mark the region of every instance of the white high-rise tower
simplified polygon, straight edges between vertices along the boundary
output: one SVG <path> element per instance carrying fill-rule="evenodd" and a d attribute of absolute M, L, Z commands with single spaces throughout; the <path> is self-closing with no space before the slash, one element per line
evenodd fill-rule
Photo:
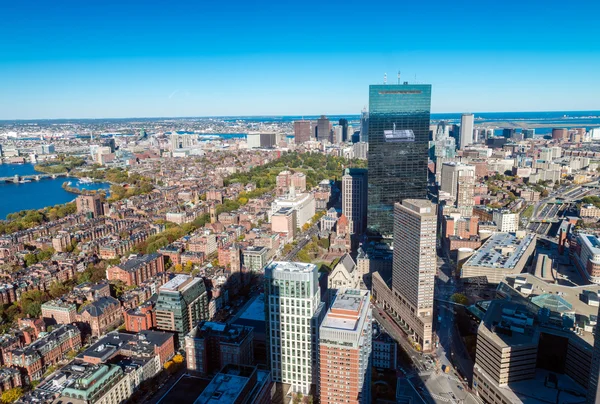
<path fill-rule="evenodd" d="M 274 262 L 265 268 L 265 294 L 266 332 L 271 373 L 274 381 L 291 385 L 291 392 L 296 393 L 309 394 L 312 384 L 316 384 L 318 368 L 318 331 L 325 312 L 324 304 L 320 299 L 320 289 L 318 281 L 318 270 L 316 265 L 296 262 Z"/>

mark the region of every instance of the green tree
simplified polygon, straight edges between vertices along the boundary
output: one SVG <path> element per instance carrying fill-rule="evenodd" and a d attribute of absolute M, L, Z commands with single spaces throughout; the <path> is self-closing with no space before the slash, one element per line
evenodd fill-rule
<path fill-rule="evenodd" d="M 468 305 L 469 302 L 467 297 L 463 294 L 459 293 L 454 293 L 450 298 L 450 300 L 456 303 L 463 305 Z"/>
<path fill-rule="evenodd" d="M 6 403 L 6 404 L 15 402 L 16 401 L 23 396 L 23 389 L 20 387 L 16 387 L 14 388 L 9 389 L 2 393 L 1 397 L 2 403 Z"/>
<path fill-rule="evenodd" d="M 29 253 L 24 256 L 25 266 L 28 267 L 37 263 L 38 262 L 37 255 L 33 253 Z"/>
<path fill-rule="evenodd" d="M 62 296 L 69 292 L 71 289 L 64 284 L 58 281 L 54 281 L 50 286 L 49 291 L 49 293 L 52 298 L 57 298 Z"/>

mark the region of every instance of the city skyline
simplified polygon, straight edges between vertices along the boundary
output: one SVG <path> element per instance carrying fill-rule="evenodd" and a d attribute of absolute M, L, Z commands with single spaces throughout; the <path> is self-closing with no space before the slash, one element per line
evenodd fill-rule
<path fill-rule="evenodd" d="M 511 14 L 511 3 L 498 10 L 470 1 L 459 7 L 441 2 L 427 5 L 349 2 L 343 5 L 307 3 L 299 10 L 292 5 L 266 3 L 255 5 L 233 2 L 226 12 L 213 4 L 182 3 L 175 9 L 166 9 L 157 4 L 130 2 L 123 4 L 83 5 L 68 1 L 65 8 L 42 4 L 30 7 L 20 2 L 6 6 L 11 16 L 0 28 L 0 74 L 7 79 L 0 86 L 0 119 L 97 118 L 321 114 L 359 113 L 368 102 L 367 85 L 381 83 L 386 72 L 389 83 L 397 83 L 397 71 L 402 71 L 401 81 L 432 83 L 434 89 L 431 112 L 578 110 L 600 109 L 594 94 L 600 90 L 600 81 L 594 71 L 600 56 L 592 25 L 584 23 L 599 5 L 592 4 L 585 8 L 552 7 L 537 1 L 514 5 L 520 12 Z M 380 21 L 382 10 L 404 16 L 401 30 Z M 580 21 L 568 30 L 541 29 L 555 20 Z M 311 22 L 311 17 L 315 14 L 336 16 L 328 24 Z M 488 20 L 491 14 L 497 17 L 502 28 Z M 421 15 L 428 17 L 424 25 Z"/>

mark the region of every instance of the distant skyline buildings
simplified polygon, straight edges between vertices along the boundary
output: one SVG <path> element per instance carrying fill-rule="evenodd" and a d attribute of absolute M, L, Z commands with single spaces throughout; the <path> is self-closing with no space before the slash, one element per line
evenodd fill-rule
<path fill-rule="evenodd" d="M 294 122 L 294 132 L 295 144 L 299 144 L 310 141 L 312 139 L 313 135 L 312 122 L 308 120 L 300 120 Z"/>
<path fill-rule="evenodd" d="M 324 110 L 333 115 L 358 111 L 366 103 L 366 86 L 400 69 L 405 77 L 434 84 L 437 89 L 432 111 L 535 111 L 600 109 L 596 95 L 600 90 L 597 74 L 600 51 L 594 24 L 581 24 L 571 30 L 538 30 L 549 21 L 585 21 L 600 11 L 595 1 L 580 7 L 570 4 L 540 9 L 540 2 L 506 2 L 507 9 L 519 8 L 520 12 L 503 15 L 501 31 L 489 24 L 477 24 L 495 11 L 492 5 L 468 0 L 460 13 L 445 2 L 421 3 L 366 3 L 340 9 L 339 4 L 308 1 L 300 12 L 295 4 L 265 3 L 257 16 L 247 3 L 234 1 L 228 9 L 183 0 L 180 7 L 166 9 L 155 2 L 140 10 L 136 2 L 106 3 L 92 7 L 57 8 L 50 4 L 12 3 L 10 10 L 11 18 L 0 26 L 0 38 L 14 38 L 0 42 L 2 57 L 0 76 L 5 79 L 0 94 L 0 119 L 151 117 L 316 114 Z M 405 18 L 400 34 L 394 26 L 381 24 L 374 16 L 382 12 L 391 15 L 428 15 L 426 31 L 418 18 Z M 316 22 L 306 18 L 307 10 L 317 10 L 324 15 L 337 15 L 334 23 L 315 28 Z M 72 22 L 49 36 L 47 22 L 63 19 Z M 146 28 L 163 25 L 165 21 L 177 21 L 177 30 L 150 30 Z M 525 63 L 515 70 L 513 61 L 526 57 L 541 63 Z M 346 21 L 361 21 L 360 31 Z M 449 17 L 453 22 L 453 30 L 446 29 Z M 352 60 L 341 69 L 339 61 Z"/>
<path fill-rule="evenodd" d="M 332 138 L 332 130 L 331 132 L 332 127 L 330 122 L 328 118 L 323 114 L 317 121 L 316 126 L 316 139 L 322 142 L 328 142 L 333 143 Z"/>
<path fill-rule="evenodd" d="M 461 116 L 460 132 L 459 145 L 460 150 L 464 150 L 466 146 L 468 146 L 474 143 L 474 115 L 471 113 L 466 113 Z"/>

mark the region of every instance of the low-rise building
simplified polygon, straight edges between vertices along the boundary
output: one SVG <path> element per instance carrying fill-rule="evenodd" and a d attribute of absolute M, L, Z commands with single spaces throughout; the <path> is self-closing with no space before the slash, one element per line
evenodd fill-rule
<path fill-rule="evenodd" d="M 5 365 L 18 368 L 31 380 L 39 379 L 48 368 L 48 367 L 56 364 L 65 358 L 68 353 L 78 351 L 81 347 L 81 333 L 77 327 L 73 325 L 68 324 L 58 326 L 45 336 L 26 346 L 13 349 L 6 352 L 4 356 Z"/>
<path fill-rule="evenodd" d="M 90 368 L 77 379 L 76 379 L 72 385 L 64 389 L 61 396 L 54 402 L 61 403 L 86 404 L 118 404 L 127 400 L 133 393 L 132 383 L 130 379 L 130 375 L 123 370 L 120 366 L 109 364 L 101 364 Z"/>
<path fill-rule="evenodd" d="M 372 366 L 379 369 L 397 369 L 397 342 L 386 333 L 381 332 L 373 337 L 372 358 Z"/>
<path fill-rule="evenodd" d="M 243 260 L 243 264 L 247 271 L 262 272 L 267 264 L 269 249 L 265 247 L 250 246 L 243 250 L 242 254 Z"/>
<path fill-rule="evenodd" d="M 488 283 L 496 284 L 501 282 L 505 276 L 518 274 L 523 272 L 528 261 L 535 250 L 535 242 L 536 238 L 535 234 L 530 234 L 523 232 L 510 233 L 504 232 L 499 232 L 493 234 L 462 266 L 460 274 L 461 278 L 466 278 L 485 277 Z"/>
<path fill-rule="evenodd" d="M 77 309 L 74 303 L 65 302 L 59 299 L 55 299 L 42 304 L 41 309 L 43 319 L 50 324 L 70 324 L 76 321 L 77 317 Z"/>
<path fill-rule="evenodd" d="M 88 331 L 94 336 L 99 336 L 106 333 L 108 331 L 117 327 L 122 324 L 123 320 L 121 306 L 118 300 L 112 297 L 102 297 L 97 300 L 90 302 L 81 307 L 77 315 L 77 321 L 88 326 L 89 327 Z"/>
<path fill-rule="evenodd" d="M 152 299 L 145 302 L 139 306 L 128 310 L 124 312 L 125 329 L 130 332 L 139 332 L 143 330 L 148 330 L 156 326 L 155 303 L 155 299 Z"/>
<path fill-rule="evenodd" d="M 503 232 L 515 232 L 519 230 L 519 213 L 514 213 L 508 210 L 495 210 L 493 213 L 493 221 L 496 223 L 498 231 Z"/>
<path fill-rule="evenodd" d="M 266 370 L 259 369 L 255 366 L 227 365 L 214 377 L 210 383 L 194 402 L 194 404 L 212 404 L 216 402 L 223 404 L 268 404 L 273 402 L 273 384 L 270 372 Z"/>
<path fill-rule="evenodd" d="M 241 365 L 252 365 L 254 361 L 253 352 L 253 328 L 239 325 L 220 323 L 201 321 L 185 338 L 185 346 L 188 370 L 194 371 L 203 374 L 208 374 L 218 371 L 228 364 Z"/>
<path fill-rule="evenodd" d="M 171 332 L 144 330 L 135 334 L 131 334 L 116 332 L 112 332 L 99 339 L 96 343 L 84 351 L 81 355 L 82 360 L 91 364 L 98 364 L 106 362 L 118 356 L 123 356 L 137 358 L 150 358 L 157 356 L 159 360 L 159 368 L 166 362 L 173 357 L 175 351 L 174 336 Z"/>
<path fill-rule="evenodd" d="M 121 281 L 128 286 L 138 285 L 160 272 L 164 272 L 164 260 L 161 254 L 157 253 L 156 253 L 132 257 L 123 263 L 115 266 L 109 267 L 106 272 L 107 279 L 110 281 Z"/>
<path fill-rule="evenodd" d="M 583 218 L 600 218 L 600 208 L 599 208 L 592 204 L 585 204 L 587 205 L 582 205 L 579 212 L 579 216 Z"/>
<path fill-rule="evenodd" d="M 13 388 L 22 387 L 23 383 L 20 371 L 14 368 L 0 368 L 0 393 L 4 392 Z"/>
<path fill-rule="evenodd" d="M 570 244 L 569 252 L 581 274 L 592 283 L 600 284 L 600 239 L 594 235 L 586 233 L 577 233 L 572 236 Z"/>
<path fill-rule="evenodd" d="M 474 390 L 484 402 L 496 403 L 500 402 L 515 403 L 528 402 L 532 396 L 543 402 L 556 401 L 558 385 L 561 388 L 560 401 L 564 403 L 585 402 L 584 397 L 589 386 L 598 309 L 598 289 L 590 286 L 567 286 L 547 282 L 531 274 L 521 274 L 514 276 L 509 276 L 498 286 L 497 294 L 505 299 L 492 301 L 486 309 L 477 333 L 477 343 L 473 382 Z"/>

